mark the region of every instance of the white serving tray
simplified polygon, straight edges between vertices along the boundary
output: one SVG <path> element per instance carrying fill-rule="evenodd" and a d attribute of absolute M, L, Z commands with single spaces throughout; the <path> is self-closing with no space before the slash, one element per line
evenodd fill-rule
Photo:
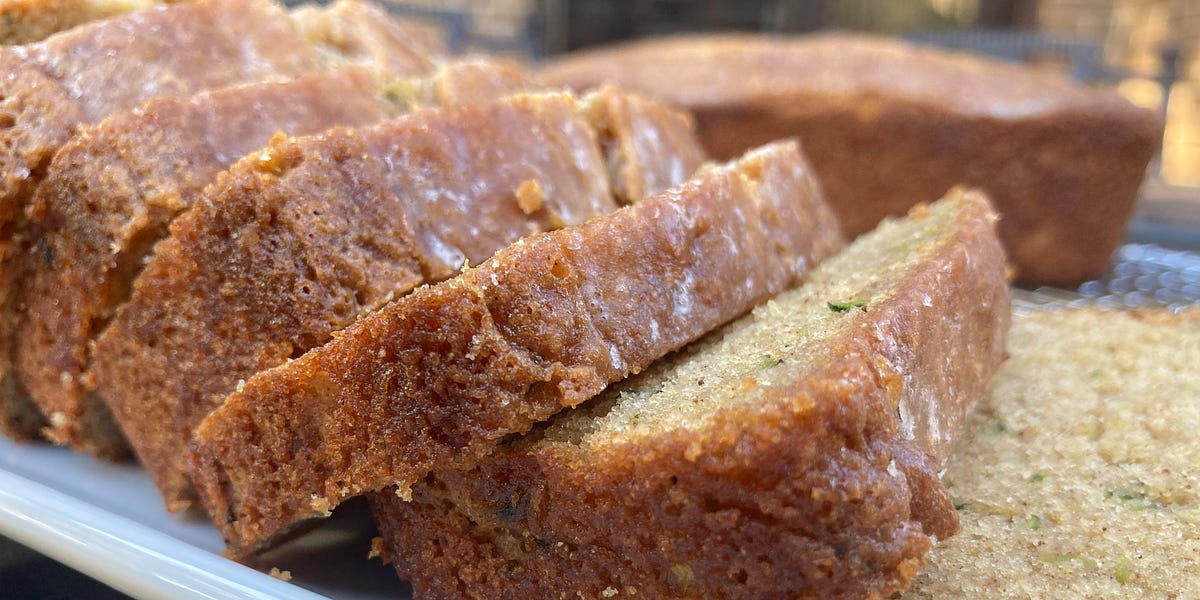
<path fill-rule="evenodd" d="M 214 527 L 196 515 L 173 515 L 165 511 L 160 495 L 142 469 L 134 464 L 114 465 L 44 443 L 18 444 L 0 436 L 0 533 L 136 598 L 285 598 L 298 600 L 323 598 L 358 600 L 412 597 L 407 587 L 396 578 L 394 570 L 366 557 L 373 531 L 364 503 L 355 503 L 338 510 L 332 520 L 262 558 L 261 567 L 291 571 L 291 583 L 221 557 L 222 542 Z"/>

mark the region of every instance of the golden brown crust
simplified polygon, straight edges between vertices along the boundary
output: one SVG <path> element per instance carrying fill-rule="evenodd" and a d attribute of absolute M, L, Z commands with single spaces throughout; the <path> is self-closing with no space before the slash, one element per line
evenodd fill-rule
<path fill-rule="evenodd" d="M 20 301 L 15 291 L 23 279 L 25 257 L 29 247 L 28 235 L 24 230 L 24 202 L 31 192 L 55 149 L 68 138 L 73 127 L 84 119 L 83 113 L 60 86 L 12 48 L 0 48 L 0 71 L 7 75 L 0 79 L 0 119 L 9 126 L 0 128 L 0 312 L 0 414 L 0 420 L 6 433 L 17 439 L 35 438 L 45 419 L 32 418 L 36 408 L 16 377 L 13 361 L 14 333 Z"/>
<path fill-rule="evenodd" d="M 811 150 L 813 163 L 849 236 L 869 231 L 884 215 L 900 215 L 917 202 L 939 196 L 954 185 L 965 184 L 986 189 L 1002 216 L 1001 235 L 1022 283 L 1070 287 L 1101 273 L 1122 236 L 1145 169 L 1159 142 L 1163 122 L 1154 112 L 1137 108 L 1113 94 L 1088 90 L 1029 70 L 975 58 L 858 36 L 837 34 L 801 37 L 737 36 L 695 36 L 645 42 L 566 57 L 540 73 L 547 80 L 583 89 L 610 81 L 693 110 L 705 148 L 718 159 L 782 136 L 798 135 Z"/>
<path fill-rule="evenodd" d="M 41 237 L 35 243 L 41 249 L 26 276 L 25 319 L 17 334 L 17 369 L 22 382 L 46 415 L 61 414 L 67 421 L 54 435 L 79 447 L 105 443 L 83 424 L 92 420 L 83 413 L 103 405 L 88 397 L 85 375 L 90 361 L 89 342 L 103 329 L 118 305 L 128 298 L 131 285 L 155 243 L 166 235 L 169 221 L 192 204 L 205 185 L 237 158 L 265 145 L 277 131 L 300 135 L 322 131 L 332 126 L 368 124 L 384 117 L 375 76 L 364 68 L 349 68 L 301 77 L 287 82 L 241 86 L 182 99 L 159 98 L 135 111 L 120 113 L 82 131 L 58 151 L 31 205 Z M 115 456 L 111 448 L 101 454 Z"/>
<path fill-rule="evenodd" d="M 280 138 L 267 149 L 246 157 L 220 176 L 212 189 L 171 224 L 172 236 L 159 244 L 134 286 L 133 293 L 95 344 L 92 363 L 98 392 L 107 402 L 174 510 L 190 498 L 182 466 L 184 445 L 192 426 L 243 377 L 283 362 L 328 339 L 329 333 L 383 300 L 388 291 L 399 294 L 420 282 L 420 270 L 413 257 L 411 236 L 397 201 L 388 189 L 381 166 L 370 157 L 358 133 L 336 129 L 320 137 L 293 142 Z M 295 303 L 282 312 L 280 299 Z"/>
<path fill-rule="evenodd" d="M 367 128 L 296 139 L 277 139 L 269 149 L 241 160 L 172 225 L 172 237 L 160 244 L 134 287 L 134 293 L 96 343 L 93 365 L 98 391 L 110 405 L 172 508 L 192 498 L 183 465 L 192 429 L 244 379 L 326 342 L 333 333 L 425 281 L 446 278 L 468 261 L 482 262 L 503 244 L 560 222 L 577 223 L 615 208 L 593 134 L 577 115 L 573 98 L 562 94 L 530 94 L 469 106 L 425 110 Z M 535 181 L 548 198 L 543 207 L 527 214 L 518 206 L 513 193 L 525 182 Z"/>
<path fill-rule="evenodd" d="M 287 78 L 317 70 L 323 66 L 281 6 L 265 0 L 200 0 L 147 11 L 132 13 L 78 27 L 25 48 L 45 72 L 73 92 L 89 121 L 95 122 L 117 111 L 131 109 L 156 96 L 180 96 L 240 83 Z"/>
<path fill-rule="evenodd" d="M 565 93 L 514 94 L 494 103 L 476 98 L 474 105 L 452 110 L 428 110 L 363 131 L 368 150 L 386 164 L 389 185 L 402 197 L 426 281 L 441 281 L 460 271 L 464 263 L 479 264 L 505 245 L 529 233 L 576 224 L 614 209 L 608 178 L 598 153 L 595 135 L 580 116 L 575 98 Z M 524 185 L 523 203 L 517 196 Z"/>
<path fill-rule="evenodd" d="M 411 503 L 386 492 L 372 494 L 371 501 L 387 547 L 385 555 L 422 598 L 608 597 L 884 597 L 903 588 L 917 571 L 933 537 L 944 538 L 958 530 L 957 515 L 937 475 L 938 457 L 928 456 L 929 423 L 902 421 L 897 405 L 931 402 L 948 413 L 940 427 L 958 429 L 965 406 L 982 395 L 986 382 L 1003 357 L 1004 336 L 1010 316 L 1003 260 L 987 203 L 976 197 L 962 204 L 952 235 L 923 257 L 883 299 L 868 306 L 818 352 L 819 358 L 791 383 L 763 387 L 754 400 L 725 406 L 701 429 L 676 427 L 647 436 L 586 443 L 536 435 L 503 445 L 470 471 L 439 470 L 414 488 Z M 905 374 L 898 390 L 892 380 L 898 372 Z"/>
<path fill-rule="evenodd" d="M 620 379 L 793 283 L 811 265 L 840 246 L 836 224 L 794 142 L 761 150 L 728 167 L 707 171 L 680 187 L 574 228 L 529 237 L 500 252 L 487 262 L 437 286 L 426 287 L 353 325 L 329 344 L 290 363 L 252 378 L 197 429 L 195 476 L 204 503 L 228 542 L 230 556 L 245 558 L 284 529 L 304 519 L 320 516 L 346 498 L 399 482 L 406 489 L 434 468 L 470 465 L 506 436 L 599 393 L 607 383 Z"/>
<path fill-rule="evenodd" d="M 8 122 L 0 133 L 0 284 L 3 295 L 0 322 L 0 373 L 12 377 L 13 332 L 19 317 L 26 259 L 45 250 L 32 247 L 24 212 L 54 153 L 83 124 L 101 119 L 113 112 L 130 109 L 155 96 L 190 94 L 200 90 L 275 77 L 289 77 L 319 68 L 316 58 L 279 7 L 263 1 L 204 0 L 163 9 L 130 14 L 83 25 L 31 45 L 0 49 L 0 66 L 7 75 L 0 82 L 0 118 Z M 0 383 L 0 392 L 25 394 L 18 381 Z M 11 397 L 0 404 L 0 409 L 28 405 L 25 398 Z M 111 439 L 98 452 L 125 447 L 119 439 Z M 59 435 L 58 441 L 72 441 Z"/>

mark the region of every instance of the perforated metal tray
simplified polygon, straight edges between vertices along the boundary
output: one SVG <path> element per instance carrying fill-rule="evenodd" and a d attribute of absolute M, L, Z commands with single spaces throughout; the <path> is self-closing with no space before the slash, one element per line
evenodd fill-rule
<path fill-rule="evenodd" d="M 1062 306 L 1098 306 L 1112 308 L 1160 307 L 1175 311 L 1194 306 L 1200 306 L 1200 253 L 1165 248 L 1151 244 L 1125 244 L 1115 253 L 1111 267 L 1103 277 L 1083 284 L 1076 291 L 1042 287 L 1034 290 L 1014 289 L 1014 305 L 1018 308 Z"/>

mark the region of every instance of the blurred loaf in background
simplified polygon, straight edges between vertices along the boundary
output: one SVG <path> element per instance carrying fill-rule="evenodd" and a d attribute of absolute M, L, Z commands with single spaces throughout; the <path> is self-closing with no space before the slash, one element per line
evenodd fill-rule
<path fill-rule="evenodd" d="M 847 235 L 855 236 L 871 229 L 884 216 L 902 214 L 910 207 L 962 183 L 986 189 L 1001 214 L 1000 233 L 1021 284 L 1072 287 L 1102 274 L 1124 234 L 1141 181 L 1161 139 L 1162 123 L 1157 113 L 1136 107 L 1116 94 L 1077 86 L 1060 77 L 967 54 L 918 47 L 898 41 L 838 32 L 803 36 L 736 34 L 673 36 L 583 51 L 550 62 L 539 74 L 547 81 L 583 90 L 606 82 L 621 85 L 694 111 L 701 140 L 712 155 L 721 159 L 772 139 L 794 135 L 803 140 Z"/>

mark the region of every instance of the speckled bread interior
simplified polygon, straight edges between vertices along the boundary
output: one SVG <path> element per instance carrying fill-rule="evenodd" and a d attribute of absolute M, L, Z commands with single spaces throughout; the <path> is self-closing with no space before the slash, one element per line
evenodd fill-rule
<path fill-rule="evenodd" d="M 1010 357 L 994 378 L 990 392 L 969 417 L 965 432 L 950 458 L 944 478 L 961 520 L 962 533 L 939 544 L 903 599 L 987 598 L 1200 598 L 1200 581 L 1195 568 L 1200 552 L 1200 438 L 1200 311 L 1192 308 L 1181 314 L 1149 310 L 1061 309 L 1016 315 L 1009 344 Z"/>

